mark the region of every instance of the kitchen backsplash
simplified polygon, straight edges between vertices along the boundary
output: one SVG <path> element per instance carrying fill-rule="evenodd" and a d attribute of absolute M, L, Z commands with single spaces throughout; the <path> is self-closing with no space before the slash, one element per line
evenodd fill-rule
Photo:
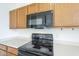
<path fill-rule="evenodd" d="M 70 28 L 61 30 L 61 28 L 56 28 L 52 29 L 42 29 L 44 30 L 40 29 L 35 29 L 37 30 L 33 29 L 16 29 L 12 30 L 13 33 L 13 31 L 19 36 L 30 38 L 31 38 L 32 33 L 48 33 L 53 34 L 54 41 L 55 40 L 61 40 L 66 41 L 79 42 L 79 38 L 78 40 L 79 36 L 79 29 L 77 29 L 77 28 L 73 30 Z"/>

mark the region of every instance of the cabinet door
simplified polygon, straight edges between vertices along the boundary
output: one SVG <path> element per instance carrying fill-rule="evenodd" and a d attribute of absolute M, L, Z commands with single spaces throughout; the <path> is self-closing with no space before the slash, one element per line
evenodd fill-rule
<path fill-rule="evenodd" d="M 39 12 L 38 11 L 38 4 L 36 3 L 34 4 L 28 5 L 27 9 L 28 7 L 28 14 L 31 14 Z"/>
<path fill-rule="evenodd" d="M 11 53 L 7 52 L 7 56 L 17 56 Z"/>
<path fill-rule="evenodd" d="M 10 27 L 11 29 L 15 29 L 16 27 L 16 10 L 12 10 L 11 12 L 10 10 Z"/>
<path fill-rule="evenodd" d="M 6 51 L 0 50 L 0 56 L 6 56 Z"/>
<path fill-rule="evenodd" d="M 54 28 L 54 22 L 55 10 L 55 3 L 50 3 L 50 7 L 52 15 L 52 25 Z"/>
<path fill-rule="evenodd" d="M 27 21 L 26 23 L 27 17 L 27 7 L 21 7 L 23 8 L 19 8 L 18 12 L 18 16 L 16 17 L 18 17 L 16 26 L 18 27 L 16 28 L 22 28 L 20 29 L 24 28 L 22 29 L 26 28 Z"/>
<path fill-rule="evenodd" d="M 8 47 L 8 50 L 7 51 L 13 54 L 17 55 L 18 53 L 18 49 L 12 47 Z"/>
<path fill-rule="evenodd" d="M 73 10 L 72 8 L 72 14 L 73 26 L 78 26 L 79 28 L 79 3 L 75 4 L 77 3 L 72 4 L 72 6 Z"/>
<path fill-rule="evenodd" d="M 43 12 L 46 11 L 51 10 L 50 6 L 52 5 L 49 3 L 39 3 L 39 12 Z"/>
<path fill-rule="evenodd" d="M 79 19 L 78 21 L 79 17 L 78 19 L 79 11 L 79 4 L 69 4 L 71 3 L 67 4 L 68 3 L 64 4 L 63 3 L 59 4 L 55 4 L 55 26 L 75 26 L 79 25 Z"/>
<path fill-rule="evenodd" d="M 54 12 L 55 8 L 55 3 L 50 3 L 50 10 L 53 10 Z"/>
<path fill-rule="evenodd" d="M 0 44 L 0 49 L 5 50 L 7 49 L 5 45 Z"/>

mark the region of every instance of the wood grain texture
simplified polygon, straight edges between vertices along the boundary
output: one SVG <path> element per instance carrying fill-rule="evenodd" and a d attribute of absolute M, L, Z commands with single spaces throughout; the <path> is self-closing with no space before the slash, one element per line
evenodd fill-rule
<path fill-rule="evenodd" d="M 78 19 L 79 11 L 79 4 L 76 4 L 72 3 L 74 4 L 70 3 L 58 3 L 56 4 L 55 5 L 55 22 L 54 26 L 79 26 L 79 17 Z"/>
<path fill-rule="evenodd" d="M 18 11 L 18 20 L 16 24 L 17 28 L 22 28 L 20 29 L 24 28 L 22 29 L 26 28 L 26 27 L 27 21 L 26 23 L 27 19 L 27 7 L 25 6 L 26 7 L 19 8 Z"/>
<path fill-rule="evenodd" d="M 48 3 L 41 3 L 37 4 L 39 5 L 38 9 L 39 7 L 39 11 L 37 12 L 43 12 L 51 10 L 50 5 L 52 4 Z"/>
<path fill-rule="evenodd" d="M 10 24 L 10 29 L 15 29 L 16 27 L 16 10 L 11 10 L 13 11 L 10 11 L 9 15 L 10 19 L 9 26 Z"/>
<path fill-rule="evenodd" d="M 6 56 L 6 51 L 0 50 L 0 56 Z"/>
<path fill-rule="evenodd" d="M 27 6 L 28 10 L 27 8 L 28 12 L 28 14 L 30 14 L 37 13 L 39 9 L 38 7 L 38 3 L 34 3 L 32 4 Z"/>
<path fill-rule="evenodd" d="M 7 56 L 17 56 L 11 53 L 7 52 Z"/>
<path fill-rule="evenodd" d="M 1 44 L 0 45 L 0 49 L 5 50 L 6 50 L 6 46 Z"/>
<path fill-rule="evenodd" d="M 18 54 L 18 49 L 10 47 L 9 46 L 7 52 L 9 52 L 16 55 Z"/>

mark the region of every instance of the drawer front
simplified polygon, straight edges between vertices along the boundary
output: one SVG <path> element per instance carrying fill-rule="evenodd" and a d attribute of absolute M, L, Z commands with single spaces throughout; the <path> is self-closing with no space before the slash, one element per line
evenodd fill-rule
<path fill-rule="evenodd" d="M 11 53 L 8 53 L 7 51 L 7 56 L 17 56 Z"/>
<path fill-rule="evenodd" d="M 0 49 L 5 50 L 6 50 L 6 46 L 1 44 L 0 45 Z"/>
<path fill-rule="evenodd" d="M 6 56 L 6 51 L 0 50 L 0 56 Z"/>
<path fill-rule="evenodd" d="M 7 51 L 13 54 L 17 55 L 18 53 L 18 49 L 10 47 L 9 46 Z"/>

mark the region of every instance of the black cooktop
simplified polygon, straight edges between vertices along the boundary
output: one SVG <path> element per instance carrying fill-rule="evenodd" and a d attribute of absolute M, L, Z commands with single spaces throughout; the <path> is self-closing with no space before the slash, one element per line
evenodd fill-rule
<path fill-rule="evenodd" d="M 45 47 L 41 47 L 40 49 L 36 48 L 35 49 L 33 44 L 32 46 L 32 42 L 28 42 L 30 43 L 27 43 L 19 48 L 19 53 L 20 51 L 19 55 L 22 55 L 23 53 L 23 56 L 28 56 L 28 53 L 32 55 L 30 56 L 34 55 L 38 56 L 42 56 L 46 55 L 47 56 L 52 56 L 53 54 L 53 52 L 51 51 L 49 51 L 49 49 Z"/>

